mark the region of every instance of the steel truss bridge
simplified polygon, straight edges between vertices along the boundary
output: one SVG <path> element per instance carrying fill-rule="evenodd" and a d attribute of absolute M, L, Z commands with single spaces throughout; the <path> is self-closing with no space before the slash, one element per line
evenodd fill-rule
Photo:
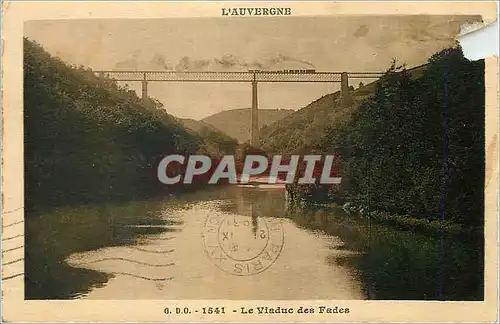
<path fill-rule="evenodd" d="M 247 82 L 252 84 L 252 95 L 251 144 L 257 148 L 260 143 L 260 138 L 258 124 L 258 101 L 257 86 L 259 82 L 266 83 L 341 83 L 341 104 L 346 105 L 351 102 L 351 98 L 349 94 L 349 79 L 379 79 L 384 74 L 381 72 L 317 72 L 313 70 L 295 70 L 271 71 L 251 70 L 247 72 L 227 72 L 203 71 L 199 72 L 189 71 L 144 71 L 146 70 L 128 71 L 104 70 L 105 71 L 94 71 L 99 76 L 117 81 L 132 82 L 142 82 L 142 98 L 146 99 L 148 95 L 147 87 L 149 82 Z"/>

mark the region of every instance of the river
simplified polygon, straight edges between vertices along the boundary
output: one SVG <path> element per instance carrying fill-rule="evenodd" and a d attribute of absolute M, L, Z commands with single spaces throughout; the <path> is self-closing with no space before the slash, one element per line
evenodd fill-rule
<path fill-rule="evenodd" d="M 219 186 L 185 194 L 147 200 L 76 207 L 67 207 L 28 215 L 26 223 L 26 299 L 33 299 L 287 299 L 352 299 L 483 300 L 482 244 L 478 240 L 418 233 L 374 222 L 362 216 L 346 214 L 342 209 L 330 208 L 291 209 L 287 204 L 283 186 L 261 185 L 257 186 Z"/>

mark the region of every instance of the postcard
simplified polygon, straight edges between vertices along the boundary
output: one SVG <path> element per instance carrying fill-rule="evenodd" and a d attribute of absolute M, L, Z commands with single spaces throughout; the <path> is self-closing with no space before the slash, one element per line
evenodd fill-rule
<path fill-rule="evenodd" d="M 496 2 L 58 2 L 10 2 L 3 2 L 2 117 L 2 320 L 9 322 L 491 322 L 498 320 L 498 56 L 469 58 L 458 38 L 472 27 L 482 29 L 497 19 Z"/>

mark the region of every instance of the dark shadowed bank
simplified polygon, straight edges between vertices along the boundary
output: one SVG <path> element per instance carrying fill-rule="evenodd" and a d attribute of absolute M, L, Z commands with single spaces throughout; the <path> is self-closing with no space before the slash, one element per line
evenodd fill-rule
<path fill-rule="evenodd" d="M 73 268 L 64 263 L 64 259 L 72 253 L 109 246 L 131 244 L 138 235 L 158 231 L 154 229 L 126 228 L 118 225 L 132 218 L 137 219 L 148 209 L 161 207 L 154 202 L 136 202 L 125 204 L 117 215 L 118 202 L 140 200 L 160 194 L 174 194 L 186 188 L 179 187 L 167 188 L 156 179 L 156 166 L 166 154 L 207 154 L 215 157 L 225 154 L 232 154 L 237 144 L 235 140 L 215 130 L 207 129 L 201 134 L 186 128 L 164 110 L 160 102 L 150 99 L 142 100 L 132 91 L 111 80 L 98 78 L 90 69 L 68 65 L 46 52 L 41 46 L 24 38 L 24 140 L 26 232 L 25 266 L 26 297 L 30 299 L 45 298 L 68 298 L 77 292 L 85 291 L 91 285 L 106 282 L 107 275 L 89 270 Z M 80 210 L 77 214 L 65 212 L 71 205 Z M 68 295 L 61 295 L 60 291 L 66 291 Z M 151 216 L 159 211 L 151 210 Z M 65 230 L 70 223 L 71 231 Z M 156 222 L 150 217 L 147 222 Z M 137 206 L 143 206 L 140 213 Z"/>
<path fill-rule="evenodd" d="M 287 196 L 293 207 L 289 216 L 304 227 L 323 229 L 341 238 L 348 250 L 357 247 L 365 252 L 356 257 L 336 261 L 354 265 L 363 279 L 365 291 L 370 298 L 377 299 L 391 298 L 396 290 L 409 299 L 419 299 L 414 293 L 424 284 L 433 293 L 423 298 L 447 300 L 451 299 L 482 300 L 484 285 L 484 150 L 485 114 L 484 61 L 471 62 L 464 58 L 460 48 L 445 49 L 431 57 L 425 67 L 409 70 L 398 68 L 395 63 L 380 80 L 370 86 L 375 89 L 369 97 L 360 96 L 363 86 L 354 91 L 354 104 L 344 109 L 335 106 L 329 132 L 310 138 L 295 150 L 338 155 L 342 180 L 341 186 L 287 184 Z M 276 136 L 269 136 L 263 140 L 265 146 L 276 149 Z M 343 210 L 347 218 L 336 217 L 333 211 Z M 407 265 L 407 272 L 396 268 L 401 264 Z M 276 126 L 272 132 L 279 134 L 281 130 Z M 308 107 L 310 116 L 316 107 Z M 318 102 L 317 109 L 321 109 L 322 102 Z M 295 124 L 301 124 L 298 115 Z M 315 129 L 310 126 L 302 132 Z M 402 231 L 387 230 L 391 227 Z"/>
<path fill-rule="evenodd" d="M 339 187 L 316 185 L 303 186 L 295 185 L 288 186 L 289 196 L 301 204 L 344 204 L 348 211 L 369 215 L 375 219 L 409 228 L 442 230 L 465 234 L 473 232 L 482 234 L 484 209 L 484 118 L 485 114 L 484 95 L 484 61 L 471 62 L 464 58 L 460 48 L 450 48 L 433 55 L 422 69 L 407 70 L 394 64 L 375 85 L 375 90 L 371 96 L 351 106 L 348 114 L 317 141 L 312 149 L 324 153 L 331 153 L 340 156 L 342 182 Z"/>
<path fill-rule="evenodd" d="M 159 190 L 165 190 L 156 178 L 156 166 L 166 154 L 208 154 L 214 156 L 232 153 L 236 147 L 235 140 L 214 130 L 204 132 L 202 136 L 187 129 L 173 117 L 165 112 L 160 102 L 149 98 L 145 101 L 137 97 L 136 93 L 126 87 L 121 87 L 114 81 L 97 77 L 92 70 L 68 65 L 46 52 L 37 43 L 24 39 L 24 107 L 25 123 L 24 127 L 25 157 L 25 199 L 27 209 L 146 197 Z"/>
<path fill-rule="evenodd" d="M 287 217 L 291 219 L 301 228 L 328 233 L 341 239 L 342 244 L 341 249 L 347 253 L 343 256 L 326 259 L 330 264 L 354 269 L 355 276 L 363 283 L 362 288 L 366 299 L 383 300 L 483 300 L 484 281 L 483 274 L 483 240 L 474 236 L 461 236 L 443 234 L 437 231 L 425 231 L 415 230 L 376 221 L 359 213 L 346 213 L 341 207 L 313 205 L 306 209 L 292 208 L 288 210 Z M 358 252 L 353 254 L 349 251 Z"/>

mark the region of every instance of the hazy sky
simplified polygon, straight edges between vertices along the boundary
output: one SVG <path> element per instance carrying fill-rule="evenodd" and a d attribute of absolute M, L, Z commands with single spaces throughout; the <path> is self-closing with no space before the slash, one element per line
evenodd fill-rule
<path fill-rule="evenodd" d="M 362 16 L 325 18 L 307 17 L 228 18 L 150 19 L 146 20 L 114 19 L 39 21 L 30 21 L 25 24 L 25 36 L 40 43 L 49 52 L 72 64 L 88 66 L 94 69 L 146 69 L 150 70 L 173 69 L 244 71 L 250 66 L 262 66 L 267 69 L 302 68 L 313 65 L 317 71 L 382 71 L 388 68 L 393 57 L 410 67 L 424 63 L 429 56 L 443 48 L 452 45 L 462 23 L 468 21 L 478 21 L 478 17 L 454 16 L 401 16 L 390 17 Z M 221 111 L 251 106 L 251 85 L 226 83 L 181 83 L 149 82 L 149 95 L 163 102 L 168 112 L 178 117 L 200 119 Z M 278 84 L 260 83 L 259 88 L 259 109 L 274 108 L 299 109 L 323 95 L 338 90 L 338 84 Z M 139 91 L 141 84 L 131 82 L 128 86 Z"/>

